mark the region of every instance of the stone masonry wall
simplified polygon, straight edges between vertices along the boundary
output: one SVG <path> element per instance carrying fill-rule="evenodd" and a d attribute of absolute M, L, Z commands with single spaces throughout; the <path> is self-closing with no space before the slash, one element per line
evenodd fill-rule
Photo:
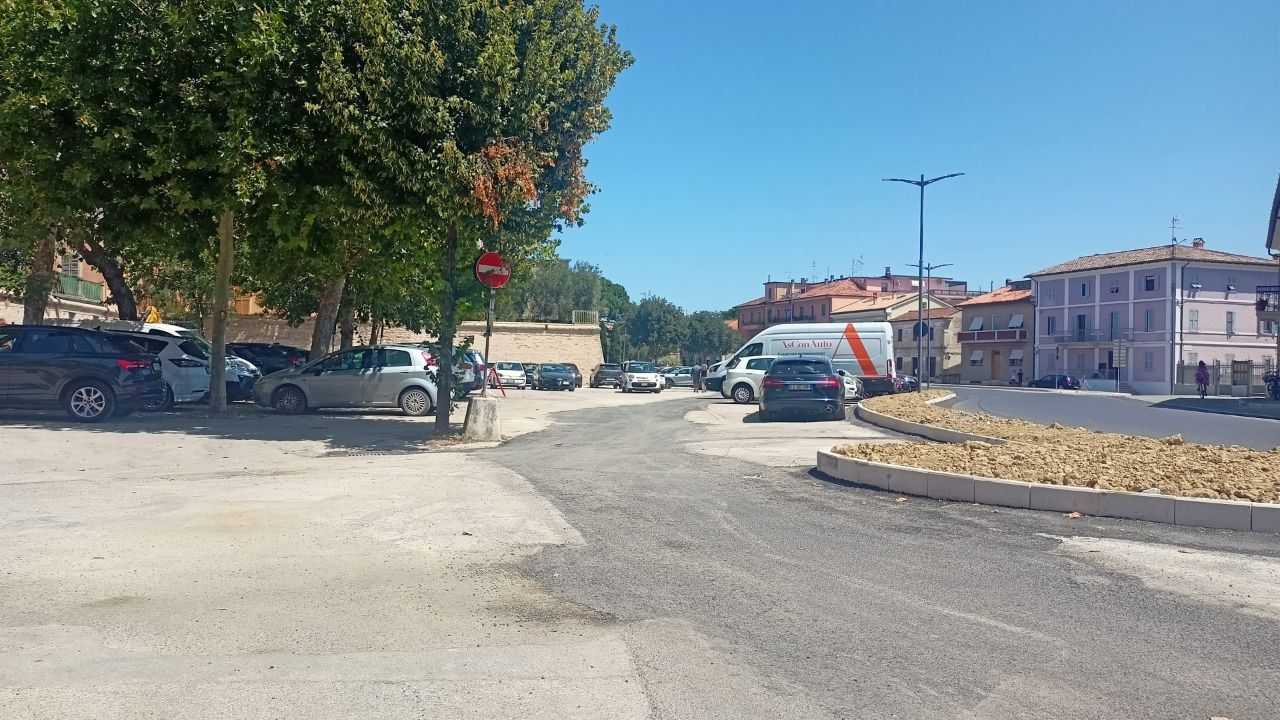
<path fill-rule="evenodd" d="M 513 322 L 499 322 L 494 324 L 490 355 L 491 361 L 540 362 L 574 362 L 585 375 L 603 359 L 598 326 L 581 325 Z M 294 329 L 281 319 L 260 315 L 248 316 L 233 316 L 229 321 L 228 342 L 272 342 L 306 348 L 310 346 L 313 322 L 309 320 Z M 403 328 L 386 328 L 383 342 L 421 342 L 433 339 L 429 335 L 413 333 Z M 463 322 L 459 330 L 459 338 L 474 336 L 473 347 L 484 350 L 484 322 Z M 356 328 L 356 343 L 362 343 L 369 335 L 369 326 L 363 325 Z"/>

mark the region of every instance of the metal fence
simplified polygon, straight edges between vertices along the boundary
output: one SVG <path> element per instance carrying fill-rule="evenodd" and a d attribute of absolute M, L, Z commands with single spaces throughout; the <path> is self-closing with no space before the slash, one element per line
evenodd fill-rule
<path fill-rule="evenodd" d="M 1211 394 L 1222 395 L 1265 395 L 1265 375 L 1272 369 L 1274 362 L 1269 358 L 1261 362 L 1249 361 L 1233 361 L 1229 363 L 1218 361 L 1206 364 L 1210 378 L 1209 388 Z M 1196 386 L 1195 377 L 1199 364 L 1180 362 L 1175 375 L 1177 385 Z"/>
<path fill-rule="evenodd" d="M 574 310 L 572 313 L 572 323 L 576 325 L 581 324 L 592 325 L 600 323 L 600 315 L 598 311 L 584 310 Z"/>

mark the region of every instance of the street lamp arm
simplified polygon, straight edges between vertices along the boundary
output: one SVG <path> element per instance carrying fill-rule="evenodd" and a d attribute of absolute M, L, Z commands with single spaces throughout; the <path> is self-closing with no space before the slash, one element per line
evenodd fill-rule
<path fill-rule="evenodd" d="M 887 182 L 899 182 L 913 185 L 918 186 L 922 186 L 920 181 L 897 178 L 882 178 L 882 181 Z"/>
<path fill-rule="evenodd" d="M 937 177 L 924 181 L 924 185 L 932 184 L 933 183 L 942 180 L 965 175 L 962 171 L 961 173 L 954 173 L 942 176 Z"/>

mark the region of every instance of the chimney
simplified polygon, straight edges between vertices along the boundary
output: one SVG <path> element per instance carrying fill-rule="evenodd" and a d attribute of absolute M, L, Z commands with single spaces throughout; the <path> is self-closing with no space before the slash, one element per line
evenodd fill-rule
<path fill-rule="evenodd" d="M 1192 243 L 1192 247 L 1197 248 L 1205 248 L 1205 239 L 1198 237 L 1193 239 Z"/>
<path fill-rule="evenodd" d="M 889 278 L 892 276 L 891 267 L 892 266 L 887 266 L 885 267 L 884 276 L 885 278 Z"/>

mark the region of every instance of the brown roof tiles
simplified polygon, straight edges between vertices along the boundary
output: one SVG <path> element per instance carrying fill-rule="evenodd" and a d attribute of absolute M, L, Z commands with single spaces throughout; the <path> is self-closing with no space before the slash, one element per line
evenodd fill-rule
<path fill-rule="evenodd" d="M 1029 277 L 1088 271 L 1153 262 L 1170 261 L 1189 261 L 1257 265 L 1274 265 L 1275 261 L 1265 258 L 1242 255 L 1182 245 L 1164 245 L 1155 247 L 1124 251 L 1091 255 L 1075 259 L 1030 274 Z"/>

